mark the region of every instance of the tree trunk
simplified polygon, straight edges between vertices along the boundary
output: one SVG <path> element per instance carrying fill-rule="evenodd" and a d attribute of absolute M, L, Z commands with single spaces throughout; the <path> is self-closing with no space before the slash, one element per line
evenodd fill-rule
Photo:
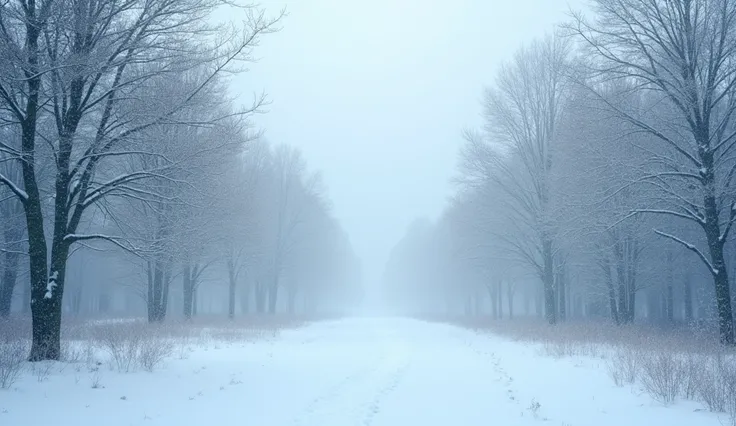
<path fill-rule="evenodd" d="M 192 291 L 192 315 L 193 317 L 197 316 L 198 310 L 198 292 L 196 287 L 195 285 Z"/>
<path fill-rule="evenodd" d="M 25 105 L 25 114 L 21 124 L 21 154 L 24 159 L 21 163 L 24 188 L 27 197 L 24 203 L 24 209 L 28 239 L 29 268 L 31 293 L 30 302 L 32 321 L 32 345 L 29 361 L 54 360 L 58 359 L 60 351 L 59 339 L 61 314 L 61 299 L 53 296 L 44 300 L 49 280 L 48 267 L 48 249 L 45 235 L 43 210 L 35 170 L 36 163 L 35 158 L 36 149 L 35 145 L 42 73 L 39 72 L 39 46 L 38 41 L 42 27 L 37 17 L 35 7 L 28 7 L 26 11 L 24 53 L 27 59 L 27 75 L 32 76 L 26 80 L 27 94 Z"/>
<path fill-rule="evenodd" d="M 487 285 L 487 286 L 487 287 L 491 301 L 491 314 L 493 319 L 498 319 L 498 305 L 497 301 L 498 297 L 497 287 L 493 284 Z"/>
<path fill-rule="evenodd" d="M 537 287 L 534 292 L 535 312 L 537 317 L 542 318 L 544 315 L 543 302 L 543 298 L 544 288 Z"/>
<path fill-rule="evenodd" d="M 66 263 L 69 252 L 69 246 L 63 240 L 63 236 L 57 235 L 52 246 L 51 273 L 46 282 L 45 288 L 38 288 L 38 283 L 32 296 L 32 346 L 28 361 L 59 360 L 61 352 L 60 345 L 60 336 L 63 294 L 66 271 Z"/>
<path fill-rule="evenodd" d="M 514 294 L 515 290 L 510 281 L 509 280 L 507 287 L 508 310 L 509 314 L 509 319 L 513 319 L 513 310 Z"/>
<path fill-rule="evenodd" d="M 237 279 L 236 274 L 235 265 L 231 257 L 227 262 L 229 282 L 228 289 L 228 319 L 234 319 L 235 313 L 235 306 L 236 284 Z"/>
<path fill-rule="evenodd" d="M 689 273 L 685 275 L 685 277 L 683 284 L 684 288 L 683 287 L 684 298 L 683 296 L 684 310 L 683 315 L 687 323 L 692 323 L 693 319 L 693 300 L 692 289 L 691 276 Z"/>
<path fill-rule="evenodd" d="M 2 277 L 3 277 L 0 289 L 0 317 L 5 317 L 9 316 L 11 310 L 12 300 L 17 278 L 19 258 L 19 253 L 15 251 L 14 246 L 6 253 L 4 269 Z"/>
<path fill-rule="evenodd" d="M 240 303 L 241 309 L 241 314 L 245 315 L 249 314 L 250 308 L 250 299 L 251 291 L 253 290 L 253 286 L 246 282 L 245 288 L 242 289 L 241 293 L 241 299 Z"/>
<path fill-rule="evenodd" d="M 724 344 L 734 344 L 734 329 L 729 282 L 724 255 L 724 249 L 725 239 L 722 239 L 715 189 L 715 172 L 713 154 L 712 150 L 707 150 L 700 148 L 699 152 L 702 162 L 701 184 L 704 191 L 704 212 L 702 226 L 705 232 L 710 254 L 712 268 L 711 273 L 714 279 L 714 287 L 718 316 L 720 341 Z M 699 147 L 710 147 L 710 141 L 709 128 L 696 133 L 696 140 Z"/>
<path fill-rule="evenodd" d="M 163 321 L 168 313 L 168 308 L 169 296 L 171 280 L 171 271 L 170 264 L 167 262 L 163 277 L 162 289 L 161 314 L 159 321 Z"/>
<path fill-rule="evenodd" d="M 71 306 L 71 310 L 74 315 L 78 316 L 81 312 L 83 290 L 82 286 L 78 286 L 72 290 Z"/>
<path fill-rule="evenodd" d="M 165 318 L 167 307 L 169 288 L 169 272 L 165 270 L 165 266 L 160 259 L 156 259 L 149 263 L 148 270 L 148 280 L 149 282 L 147 307 L 148 311 L 148 322 L 162 322 Z"/>
<path fill-rule="evenodd" d="M 261 281 L 257 281 L 255 286 L 256 296 L 256 311 L 259 315 L 265 313 L 266 297 L 266 287 Z"/>
<path fill-rule="evenodd" d="M 288 313 L 293 316 L 295 313 L 295 306 L 296 302 L 297 290 L 291 286 L 290 287 L 288 294 Z"/>
<path fill-rule="evenodd" d="M 666 254 L 667 264 L 667 270 L 665 300 L 665 304 L 666 318 L 667 322 L 671 324 L 674 323 L 674 261 L 673 256 L 671 250 L 668 249 Z"/>
<path fill-rule="evenodd" d="M 193 285 L 191 271 L 191 264 L 188 262 L 186 262 L 183 268 L 183 315 L 186 320 L 191 320 L 193 312 Z"/>
<path fill-rule="evenodd" d="M 616 300 L 616 296 L 613 281 L 612 273 L 608 256 L 604 255 L 601 261 L 601 265 L 604 272 L 606 282 L 606 286 L 608 290 L 609 307 L 612 318 L 615 324 L 619 325 L 620 323 L 619 315 Z"/>
<path fill-rule="evenodd" d="M 558 319 L 561 321 L 565 321 L 567 316 L 566 295 L 566 291 L 565 274 L 564 265 L 560 264 L 556 275 L 556 288 L 558 296 Z"/>
<path fill-rule="evenodd" d="M 613 252 L 615 262 L 616 276 L 617 280 L 618 312 L 618 321 L 621 323 L 626 323 L 629 315 L 628 312 L 628 294 L 626 290 L 627 284 L 626 286 L 627 275 L 626 270 L 625 249 L 618 232 L 614 232 L 612 235 L 614 239 Z"/>
<path fill-rule="evenodd" d="M 553 325 L 557 323 L 556 299 L 555 295 L 554 274 L 554 268 L 552 242 L 548 238 L 544 238 L 542 246 L 543 266 L 543 279 L 545 306 L 545 315 L 549 324 Z"/>
<path fill-rule="evenodd" d="M 634 237 L 628 236 L 628 250 L 627 277 L 626 288 L 628 296 L 627 316 L 626 321 L 628 323 L 633 323 L 635 318 L 636 310 L 637 275 L 637 271 L 639 262 L 639 245 L 638 240 Z"/>
<path fill-rule="evenodd" d="M 268 289 L 268 313 L 272 315 L 276 314 L 278 291 L 278 287 L 279 279 L 277 274 L 273 279 L 272 283 Z"/>
<path fill-rule="evenodd" d="M 498 310 L 498 318 L 501 319 L 503 318 L 503 303 L 502 290 L 503 286 L 501 280 L 499 280 L 496 285 L 497 285 L 498 292 L 497 296 Z"/>

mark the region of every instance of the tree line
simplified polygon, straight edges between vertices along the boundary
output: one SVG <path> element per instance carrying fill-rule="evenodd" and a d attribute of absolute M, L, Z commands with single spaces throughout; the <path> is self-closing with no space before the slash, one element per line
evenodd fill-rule
<path fill-rule="evenodd" d="M 731 231 L 736 217 L 735 179 L 736 173 L 736 3 L 728 0 L 594 0 L 588 13 L 571 13 L 570 19 L 551 34 L 521 47 L 510 61 L 502 65 L 482 97 L 483 128 L 465 130 L 456 179 L 457 192 L 436 223 L 417 221 L 395 249 L 385 275 L 389 297 L 398 308 L 426 312 L 451 311 L 480 312 L 488 300 L 495 315 L 520 307 L 530 314 L 531 306 L 551 324 L 573 317 L 606 317 L 619 325 L 645 319 L 667 323 L 702 321 L 711 324 L 723 343 L 733 344 L 734 239 Z M 518 292 L 523 300 L 513 301 Z"/>
<path fill-rule="evenodd" d="M 12 310 L 30 310 L 32 325 L 31 361 L 59 358 L 62 313 L 80 312 L 89 292 L 96 292 L 95 309 L 108 311 L 121 287 L 142 297 L 149 322 L 161 322 L 172 309 L 169 303 L 174 295 L 185 319 L 195 315 L 206 284 L 224 282 L 227 316 L 252 309 L 260 313 L 326 311 L 356 298 L 359 290 L 346 284 L 358 282 L 359 265 L 345 233 L 330 212 L 330 204 L 319 175 L 309 171 L 298 148 L 269 144 L 251 121 L 268 104 L 265 95 L 256 96 L 251 105 L 239 105 L 228 89 L 228 76 L 245 71 L 261 38 L 278 30 L 283 14 L 270 15 L 259 6 L 243 6 L 224 0 L 11 0 L 0 3 L 0 228 L 0 316 L 8 316 Z M 134 310 L 135 302 L 123 309 Z"/>

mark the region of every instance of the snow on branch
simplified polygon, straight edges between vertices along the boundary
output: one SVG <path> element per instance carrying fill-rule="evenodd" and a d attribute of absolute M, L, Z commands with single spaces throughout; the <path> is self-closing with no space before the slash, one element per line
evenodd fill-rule
<path fill-rule="evenodd" d="M 28 200 L 28 194 L 9 179 L 2 174 L 0 174 L 0 182 L 4 183 L 20 200 L 23 204 Z"/>
<path fill-rule="evenodd" d="M 675 236 L 655 229 L 654 232 L 659 235 L 670 239 L 682 245 L 689 250 L 697 254 L 706 265 L 714 276 L 718 274 L 719 272 L 712 264 L 708 258 L 695 246 Z"/>
<path fill-rule="evenodd" d="M 141 250 L 135 247 L 129 242 L 122 238 L 101 234 L 68 234 L 64 237 L 64 241 L 70 244 L 72 243 L 93 240 L 101 240 L 109 242 L 134 255 L 139 256 L 141 252 Z"/>

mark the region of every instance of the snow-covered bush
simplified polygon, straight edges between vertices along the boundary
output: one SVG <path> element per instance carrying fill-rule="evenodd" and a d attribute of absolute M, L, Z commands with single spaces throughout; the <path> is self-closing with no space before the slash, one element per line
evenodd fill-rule
<path fill-rule="evenodd" d="M 693 400 L 697 397 L 698 387 L 702 377 L 703 371 L 703 357 L 694 353 L 688 353 L 683 355 L 683 380 L 681 388 L 683 397 L 689 400 Z"/>
<path fill-rule="evenodd" d="M 151 371 L 161 364 L 164 359 L 172 355 L 173 351 L 173 344 L 167 339 L 148 336 L 142 340 L 140 349 L 138 363 L 147 371 Z"/>
<path fill-rule="evenodd" d="M 614 350 L 613 354 L 608 359 L 606 363 L 609 375 L 617 386 L 634 383 L 638 376 L 641 352 L 631 347 L 622 347 Z"/>
<path fill-rule="evenodd" d="M 677 397 L 680 393 L 686 371 L 685 365 L 681 357 L 677 354 L 670 351 L 659 351 L 646 354 L 641 358 L 641 382 L 647 392 L 656 400 L 664 404 L 671 404 Z"/>
<path fill-rule="evenodd" d="M 143 339 L 143 333 L 140 326 L 136 324 L 135 326 L 109 326 L 101 327 L 99 342 L 108 353 L 110 355 L 113 366 L 120 372 L 128 372 L 135 368 Z"/>
<path fill-rule="evenodd" d="M 730 360 L 722 354 L 718 353 L 707 357 L 702 366 L 701 372 L 697 387 L 697 395 L 702 402 L 707 406 L 710 411 L 717 412 L 731 411 L 731 406 L 736 410 L 736 365 L 732 359 Z"/>
<path fill-rule="evenodd" d="M 0 389 L 6 389 L 13 385 L 23 370 L 29 349 L 29 342 L 24 337 L 27 331 L 20 322 L 16 322 L 9 320 L 0 320 Z"/>
<path fill-rule="evenodd" d="M 22 371 L 26 357 L 28 353 L 28 348 L 26 343 L 19 339 L 0 341 L 0 389 L 6 389 L 13 385 Z"/>
<path fill-rule="evenodd" d="M 148 371 L 152 371 L 167 357 L 173 354 L 173 344 L 167 334 L 168 330 L 148 324 L 138 322 L 136 323 L 126 323 L 102 326 L 96 331 L 96 340 L 109 355 L 112 366 L 119 372 L 130 372 L 140 367 Z"/>

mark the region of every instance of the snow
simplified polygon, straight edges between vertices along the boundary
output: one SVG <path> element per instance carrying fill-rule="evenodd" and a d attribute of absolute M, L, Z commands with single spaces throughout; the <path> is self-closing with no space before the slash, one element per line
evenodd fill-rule
<path fill-rule="evenodd" d="M 0 424 L 15 425 L 46 424 L 84 426 L 161 425 L 248 424 L 263 426 L 359 426 L 535 425 L 541 422 L 554 426 L 686 425 L 719 426 L 728 419 L 700 410 L 697 404 L 682 401 L 666 408 L 634 387 L 616 387 L 607 375 L 604 360 L 592 358 L 553 358 L 540 355 L 539 347 L 445 325 L 406 319 L 379 319 L 365 318 L 316 323 L 297 330 L 283 331 L 277 339 L 210 344 L 194 347 L 185 359 L 173 355 L 160 370 L 123 374 L 111 371 L 104 364 L 98 373 L 66 363 L 43 379 L 29 372 L 9 390 L 0 391 Z M 97 378 L 102 386 L 93 390 L 91 383 Z"/>
<path fill-rule="evenodd" d="M 12 181 L 4 176 L 5 175 L 0 174 L 0 182 L 8 186 L 13 193 L 22 200 L 20 201 L 26 202 L 29 198 L 27 193 Z"/>
<path fill-rule="evenodd" d="M 51 299 L 53 295 L 53 290 L 57 287 L 58 271 L 54 271 L 49 278 L 46 289 L 47 290 L 44 296 L 45 299 Z"/>

